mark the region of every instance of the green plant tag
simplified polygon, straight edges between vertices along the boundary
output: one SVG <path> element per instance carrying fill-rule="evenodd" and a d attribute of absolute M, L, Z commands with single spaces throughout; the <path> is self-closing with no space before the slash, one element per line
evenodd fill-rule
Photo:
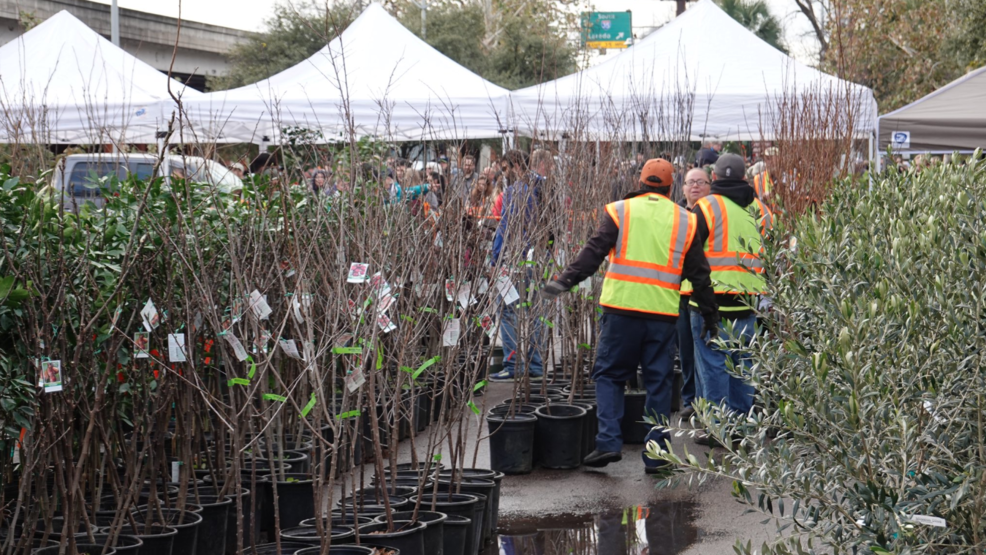
<path fill-rule="evenodd" d="M 256 373 L 256 362 L 253 361 L 252 357 L 248 355 L 246 360 L 250 362 L 251 364 L 250 369 L 248 373 L 248 377 L 249 379 L 253 379 Z"/>
<path fill-rule="evenodd" d="M 432 313 L 437 314 L 437 310 L 434 309 L 430 307 L 421 307 L 420 306 L 419 311 L 428 313 Z"/>
<path fill-rule="evenodd" d="M 347 412 L 338 414 L 335 418 L 338 420 L 344 419 L 353 418 L 361 414 L 361 410 L 357 409 L 353 410 Z"/>
<path fill-rule="evenodd" d="M 433 461 L 440 462 L 442 458 L 442 455 L 440 454 L 435 454 L 433 457 Z"/>
<path fill-rule="evenodd" d="M 589 344 L 585 343 L 582 343 L 578 344 L 578 347 L 581 348 L 588 350 L 592 349 L 591 348 L 591 346 Z"/>
<path fill-rule="evenodd" d="M 361 354 L 362 350 L 360 347 L 335 347 L 331 349 L 333 354 Z"/>
<path fill-rule="evenodd" d="M 267 393 L 263 395 L 263 399 L 265 400 L 281 402 L 286 402 L 287 398 L 279 395 Z"/>
<path fill-rule="evenodd" d="M 383 357 L 382 346 L 378 346 L 377 350 L 376 365 L 376 370 L 381 370 L 383 365 Z"/>
<path fill-rule="evenodd" d="M 470 400 L 467 404 L 467 405 L 476 415 L 480 415 L 480 410 L 472 400 Z"/>
<path fill-rule="evenodd" d="M 233 378 L 228 381 L 228 386 L 236 385 L 240 385 L 249 386 L 251 383 L 249 379 L 243 378 Z"/>
<path fill-rule="evenodd" d="M 307 416 L 315 405 L 317 400 L 315 392 L 312 392 L 309 402 L 305 406 L 302 411 L 300 416 L 303 418 Z"/>
<path fill-rule="evenodd" d="M 473 391 L 476 392 L 478 391 L 487 385 L 487 381 L 486 380 L 482 380 L 475 385 Z"/>

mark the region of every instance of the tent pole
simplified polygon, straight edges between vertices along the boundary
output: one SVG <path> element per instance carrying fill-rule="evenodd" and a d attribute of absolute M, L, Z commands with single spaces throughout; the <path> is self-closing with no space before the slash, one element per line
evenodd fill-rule
<path fill-rule="evenodd" d="M 118 47 L 120 46 L 120 28 L 119 9 L 117 0 L 112 0 L 111 7 L 111 42 Z"/>

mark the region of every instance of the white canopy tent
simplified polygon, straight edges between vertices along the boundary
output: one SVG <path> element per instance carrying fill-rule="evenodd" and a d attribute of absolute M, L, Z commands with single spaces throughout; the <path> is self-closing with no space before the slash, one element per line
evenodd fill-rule
<path fill-rule="evenodd" d="M 156 132 L 165 129 L 176 106 L 167 88 L 184 100 L 203 95 L 174 80 L 111 43 L 66 11 L 61 11 L 18 38 L 0 47 L 0 142 L 97 144 L 154 143 Z"/>
<path fill-rule="evenodd" d="M 184 103 L 191 123 L 214 129 L 228 128 L 230 124 L 243 124 L 251 129 L 251 136 L 242 139 L 259 143 L 264 136 L 273 141 L 280 140 L 280 133 L 292 130 L 318 133 L 313 139 L 317 141 L 346 140 L 351 129 L 357 137 L 371 136 L 394 140 L 424 140 L 498 137 L 507 126 L 508 91 L 487 81 L 440 53 L 405 28 L 378 4 L 372 2 L 344 32 L 308 59 L 263 81 L 231 90 L 215 92 Z"/>
<path fill-rule="evenodd" d="M 516 128 L 522 134 L 558 140 L 564 132 L 595 140 L 632 140 L 669 138 L 736 140 L 772 139 L 772 117 L 766 115 L 780 98 L 796 94 L 853 102 L 855 106 L 853 133 L 858 137 L 871 137 L 878 113 L 872 91 L 813 69 L 776 50 L 722 11 L 712 0 L 701 0 L 679 17 L 611 59 L 573 75 L 510 93 Z"/>

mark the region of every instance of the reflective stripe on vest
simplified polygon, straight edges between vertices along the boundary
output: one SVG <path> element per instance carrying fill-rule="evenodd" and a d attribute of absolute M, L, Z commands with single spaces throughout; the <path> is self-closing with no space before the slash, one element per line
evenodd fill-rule
<path fill-rule="evenodd" d="M 762 251 L 762 237 L 772 226 L 772 214 L 759 199 L 755 199 L 756 208 L 759 212 L 759 219 L 751 213 L 753 207 L 743 208 L 722 195 L 711 195 L 696 202 L 708 225 L 709 233 L 704 249 L 711 269 L 711 277 L 715 293 L 722 294 L 761 294 L 765 292 L 765 281 L 761 275 L 764 270 L 760 255 Z M 692 288 L 687 279 L 682 285 L 682 294 L 690 294 Z M 720 310 L 746 310 L 742 307 L 720 307 Z"/>
<path fill-rule="evenodd" d="M 694 216 L 661 195 L 652 193 L 607 205 L 606 210 L 618 228 L 617 241 L 610 253 L 608 266 L 599 303 L 608 307 L 639 312 L 676 316 L 678 312 L 681 277 L 685 255 L 694 238 L 697 225 Z"/>

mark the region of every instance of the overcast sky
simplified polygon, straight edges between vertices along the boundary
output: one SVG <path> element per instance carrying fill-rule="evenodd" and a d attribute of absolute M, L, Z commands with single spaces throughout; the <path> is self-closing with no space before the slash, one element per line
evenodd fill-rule
<path fill-rule="evenodd" d="M 274 3 L 289 4 L 289 0 L 200 0 L 183 0 L 182 5 L 182 15 L 184 19 L 248 30 L 262 30 L 264 18 L 268 16 Z M 767 0 L 772 10 L 781 20 L 785 28 L 787 42 L 793 55 L 803 62 L 812 63 L 817 46 L 812 38 L 810 25 L 797 9 L 793 0 Z M 666 0 L 584 0 L 586 10 L 589 6 L 598 11 L 624 11 L 628 9 L 633 12 L 633 27 L 655 27 L 667 22 L 674 16 L 675 2 Z M 178 15 L 179 0 L 117 0 L 121 7 L 175 17 Z M 111 0 L 94 0 L 108 5 Z"/>

